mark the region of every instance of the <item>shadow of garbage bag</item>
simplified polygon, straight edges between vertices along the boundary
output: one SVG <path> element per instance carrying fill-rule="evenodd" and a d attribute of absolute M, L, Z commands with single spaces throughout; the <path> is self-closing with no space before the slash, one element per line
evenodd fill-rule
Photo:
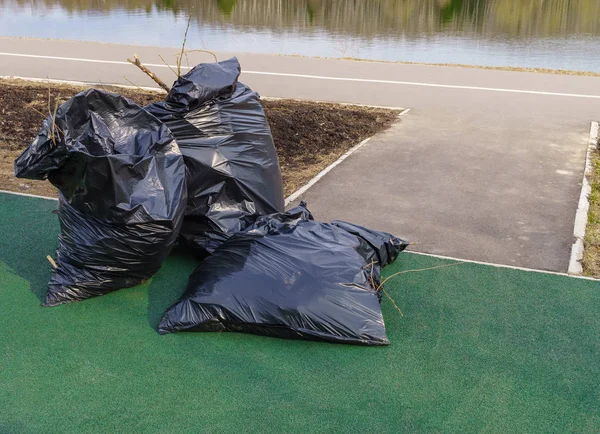
<path fill-rule="evenodd" d="M 261 217 L 243 232 L 233 236 L 209 257 L 203 261 L 190 277 L 186 291 L 180 299 L 166 311 L 160 322 L 159 330 L 162 334 L 181 331 L 219 331 L 242 332 L 284 338 L 300 339 L 364 345 L 389 345 L 380 305 L 382 288 L 380 282 L 380 269 L 393 261 L 409 244 L 389 234 L 338 221 L 327 223 L 314 221 L 309 211 L 302 205 L 288 212 Z"/>
<path fill-rule="evenodd" d="M 90 89 L 75 96 L 59 107 L 55 116 L 47 118 L 33 143 L 15 160 L 15 175 L 20 178 L 49 179 L 59 190 L 59 218 L 61 230 L 57 252 L 57 267 L 53 270 L 48 286 L 45 305 L 52 306 L 85 299 L 142 283 L 157 271 L 175 243 L 182 223 L 187 195 L 184 162 L 175 140 L 166 126 L 135 103 L 118 95 L 103 91 Z"/>
<path fill-rule="evenodd" d="M 283 186 L 279 164 L 270 129 L 258 94 L 238 81 L 241 70 L 238 60 L 233 58 L 225 61 L 198 65 L 174 83 L 164 102 L 153 103 L 145 107 L 148 111 L 167 124 L 179 144 L 187 169 L 188 201 L 181 237 L 202 256 L 211 253 L 230 236 L 243 230 L 255 220 L 257 216 L 284 211 Z"/>

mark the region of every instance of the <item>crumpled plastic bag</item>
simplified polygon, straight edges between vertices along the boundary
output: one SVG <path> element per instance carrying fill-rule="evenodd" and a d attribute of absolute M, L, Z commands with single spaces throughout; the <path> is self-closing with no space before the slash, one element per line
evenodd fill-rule
<path fill-rule="evenodd" d="M 103 91 L 90 89 L 75 96 L 60 106 L 56 114 L 54 127 L 51 118 L 46 119 L 35 140 L 15 161 L 15 175 L 22 178 L 37 179 L 49 179 L 59 190 L 59 205 L 58 214 L 61 230 L 57 252 L 57 268 L 53 269 L 45 304 L 51 306 L 105 294 L 118 289 L 136 285 L 151 277 L 161 266 L 176 241 L 183 219 L 187 195 L 184 161 L 174 138 L 166 126 L 135 103 L 118 95 Z"/>
<path fill-rule="evenodd" d="M 258 94 L 237 80 L 241 70 L 238 59 L 233 58 L 219 63 L 199 64 L 176 81 L 164 101 L 147 105 L 146 109 L 168 125 L 179 145 L 187 166 L 188 203 L 181 235 L 188 245 L 203 255 L 210 254 L 231 235 L 243 230 L 259 216 L 284 211 L 283 186 L 278 159 L 268 123 Z"/>
<path fill-rule="evenodd" d="M 261 217 L 243 232 L 233 236 L 209 257 L 203 261 L 190 277 L 186 291 L 180 299 L 166 311 L 160 322 L 159 329 L 160 334 L 182 331 L 219 331 L 242 332 L 284 338 L 301 339 L 364 345 L 389 345 L 380 305 L 381 298 L 380 269 L 395 260 L 408 243 L 389 234 L 340 221 L 325 223 L 314 221 L 309 211 L 302 205 L 288 212 Z"/>

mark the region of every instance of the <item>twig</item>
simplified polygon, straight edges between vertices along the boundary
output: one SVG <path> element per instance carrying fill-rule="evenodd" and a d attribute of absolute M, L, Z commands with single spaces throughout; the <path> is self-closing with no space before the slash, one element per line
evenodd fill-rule
<path fill-rule="evenodd" d="M 41 115 L 43 119 L 46 119 L 48 116 L 39 110 L 32 106 L 33 102 L 28 104 L 27 104 L 23 107 L 28 108 L 36 112 Z M 56 125 L 56 127 L 60 133 L 64 135 L 64 133 L 61 128 Z"/>
<path fill-rule="evenodd" d="M 465 262 L 457 262 L 455 263 L 447 264 L 438 266 L 420 269 L 411 270 L 407 270 L 395 273 L 389 276 L 381 282 L 377 290 L 381 289 L 384 284 L 390 279 L 399 275 L 404 274 L 415 272 L 421 272 L 436 269 L 453 266 L 465 264 Z"/>
<path fill-rule="evenodd" d="M 126 76 L 122 76 L 123 78 L 124 79 L 132 85 L 138 89 L 144 92 L 146 91 L 138 85 L 133 82 L 125 77 Z"/>
<path fill-rule="evenodd" d="M 385 290 L 383 286 L 388 280 L 396 276 L 403 274 L 414 272 L 419 272 L 452 266 L 464 264 L 464 262 L 460 262 L 427 268 L 422 269 L 408 270 L 403 271 L 393 274 L 382 281 L 376 289 L 375 286 L 373 279 L 373 271 L 375 262 L 373 261 L 362 268 L 365 268 L 370 266 L 371 268 L 370 280 L 372 287 L 379 291 L 381 290 L 385 296 L 389 299 L 395 308 L 400 314 L 403 318 L 405 316 L 394 300 Z"/>
<path fill-rule="evenodd" d="M 51 108 L 51 89 L 49 84 L 48 93 L 48 98 L 47 102 L 48 110 L 48 114 L 52 122 L 50 134 L 50 139 L 54 146 L 55 148 L 57 145 L 54 133 L 54 128 L 55 124 Z"/>
<path fill-rule="evenodd" d="M 157 53 L 158 57 L 160 58 L 164 65 L 168 67 L 176 76 L 178 76 L 177 72 L 167 63 L 161 55 Z"/>
<path fill-rule="evenodd" d="M 127 61 L 132 64 L 138 67 L 152 79 L 162 88 L 169 93 L 170 89 L 160 78 L 159 78 L 151 71 L 141 63 L 141 62 L 137 55 L 133 54 L 134 60 L 132 60 L 128 58 Z"/>
<path fill-rule="evenodd" d="M 48 99 L 47 103 L 48 109 L 48 113 L 51 117 L 52 116 L 51 107 L 51 89 L 49 85 L 48 92 Z"/>
<path fill-rule="evenodd" d="M 56 124 L 56 116 L 59 102 L 60 94 L 55 95 L 55 105 L 53 114 L 51 114 L 52 124 L 52 131 L 51 129 L 52 138 L 54 145 L 57 146 L 55 137 L 55 133 L 57 128 L 59 129 L 57 125 Z"/>
<path fill-rule="evenodd" d="M 192 14 L 193 8 L 189 16 L 183 42 L 182 45 L 181 52 L 177 59 L 177 77 L 181 76 L 181 63 L 185 50 L 185 46 L 190 25 L 191 24 Z"/>
<path fill-rule="evenodd" d="M 404 316 L 404 314 L 403 313 L 397 305 L 394 300 L 385 290 L 386 289 L 381 288 L 385 296 L 391 301 L 394 306 L 398 311 L 403 318 Z"/>
<path fill-rule="evenodd" d="M 48 116 L 42 112 L 34 107 L 32 106 L 33 102 L 32 103 L 26 104 L 25 107 L 33 110 L 38 113 L 45 119 Z"/>
<path fill-rule="evenodd" d="M 207 53 L 211 55 L 212 55 L 215 60 L 215 62 L 218 62 L 218 59 L 215 53 L 211 51 L 203 49 L 195 49 L 191 50 L 186 50 L 184 54 L 190 53 L 193 52 L 198 52 Z"/>
<path fill-rule="evenodd" d="M 57 269 L 57 265 L 56 263 L 50 255 L 47 255 L 47 259 L 50 263 L 54 269 Z"/>

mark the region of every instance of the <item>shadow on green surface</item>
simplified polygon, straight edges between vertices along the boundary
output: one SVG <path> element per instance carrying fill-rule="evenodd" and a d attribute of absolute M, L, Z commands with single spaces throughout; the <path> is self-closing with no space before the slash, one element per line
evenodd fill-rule
<path fill-rule="evenodd" d="M 405 314 L 401 317 L 386 297 L 382 305 L 390 347 L 372 348 L 286 340 L 233 333 L 182 333 L 160 336 L 154 331 L 162 313 L 184 291 L 188 277 L 199 261 L 176 250 L 153 279 L 143 285 L 79 303 L 45 309 L 36 305 L 26 288 L 44 287 L 51 268 L 44 257 L 55 247 L 59 224 L 50 213 L 56 202 L 0 196 L 0 228 L 4 229 L 0 258 L 10 269 L 0 269 L 0 369 L 0 432 L 95 432 L 545 432 L 600 432 L 600 390 L 593 379 L 600 377 L 600 282 L 473 264 L 438 268 L 452 261 L 406 253 L 384 271 L 384 278 L 398 272 L 430 268 L 426 271 L 405 273 L 387 281 L 386 290 Z"/>
<path fill-rule="evenodd" d="M 54 257 L 60 228 L 57 216 L 53 214 L 57 207 L 57 201 L 39 199 L 25 200 L 18 195 L 1 194 L 0 199 L 0 219 L 9 230 L 2 232 L 3 241 L 0 245 L 0 261 L 8 266 L 17 275 L 28 282 L 31 290 L 38 297 L 40 304 L 44 302 L 52 267 L 46 258 L 47 254 Z M 185 248 L 176 248 L 159 271 L 148 284 L 148 322 L 156 331 L 161 315 L 184 291 L 190 274 L 201 261 Z"/>
<path fill-rule="evenodd" d="M 2 230 L 2 243 L 0 243 L 0 261 L 5 263 L 19 276 L 29 282 L 30 288 L 40 301 L 44 301 L 51 270 L 51 266 L 45 256 L 49 255 L 54 257 L 59 229 L 58 218 L 51 213 L 57 208 L 57 201 L 39 199 L 35 200 L 24 200 L 22 196 L 3 194 L 0 197 L 0 217 L 6 230 Z"/>
<path fill-rule="evenodd" d="M 201 261 L 194 256 L 190 250 L 182 247 L 174 249 L 162 268 L 155 274 L 148 286 L 148 324 L 156 331 L 163 313 L 182 295 L 185 290 L 189 276 Z"/>

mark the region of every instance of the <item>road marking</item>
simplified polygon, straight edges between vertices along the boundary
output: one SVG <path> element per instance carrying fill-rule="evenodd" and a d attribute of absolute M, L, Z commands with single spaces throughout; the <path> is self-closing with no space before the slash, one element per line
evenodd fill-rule
<path fill-rule="evenodd" d="M 0 55 L 5 56 L 33 58 L 46 59 L 51 60 L 74 61 L 94 63 L 113 64 L 125 65 L 129 65 L 129 62 L 123 61 L 102 60 L 94 59 L 75 58 L 67 57 L 54 56 L 38 55 L 30 54 L 14 53 L 0 52 Z M 147 66 L 153 66 L 152 64 Z M 164 66 L 163 64 L 159 66 Z"/>
<path fill-rule="evenodd" d="M 440 88 L 471 90 L 539 95 L 567 97 L 594 99 L 600 99 L 600 95 L 575 94 L 567 93 L 537 91 L 518 89 L 494 88 L 489 87 L 456 85 L 402 81 L 342 77 L 338 77 L 300 74 L 258 71 L 243 71 L 243 74 L 274 76 L 334 81 L 400 85 Z M 72 61 L 93 63 L 123 65 L 129 65 L 127 61 L 104 60 L 94 59 L 39 55 L 15 53 L 0 52 L 0 56 L 6 56 L 66 61 Z M 146 67 L 161 68 L 175 67 L 175 65 L 145 63 Z M 192 69 L 189 67 L 181 66 L 182 69 Z"/>
<path fill-rule="evenodd" d="M 597 149 L 599 137 L 599 126 L 598 122 L 592 122 L 590 132 L 585 164 L 581 191 L 575 219 L 573 236 L 575 240 L 572 246 L 568 270 L 568 273 L 574 275 L 581 275 L 583 272 L 582 261 L 584 254 L 584 241 L 588 219 L 589 205 L 589 196 L 591 193 L 591 186 L 587 178 L 591 175 L 592 171 L 591 160 L 591 154 L 593 150 Z"/>
<path fill-rule="evenodd" d="M 600 95 L 593 95 L 575 94 L 524 90 L 516 89 L 493 88 L 474 86 L 468 86 L 428 83 L 371 79 L 336 77 L 296 74 L 250 71 L 243 71 L 243 73 L 248 74 L 278 76 L 302 78 L 313 79 L 339 81 L 373 83 L 416 86 L 427 87 L 457 89 L 476 90 L 511 93 L 516 93 L 555 96 L 583 98 L 600 99 Z"/>
<path fill-rule="evenodd" d="M 600 281 L 600 280 L 592 277 L 577 275 L 572 275 L 565 273 L 544 270 L 500 264 L 473 260 L 464 259 L 448 256 L 447 256 L 407 250 L 404 252 L 412 254 L 431 257 L 440 259 L 456 261 L 465 263 L 469 263 L 507 269 L 530 272 L 553 275 L 571 278 L 594 281 Z"/>

